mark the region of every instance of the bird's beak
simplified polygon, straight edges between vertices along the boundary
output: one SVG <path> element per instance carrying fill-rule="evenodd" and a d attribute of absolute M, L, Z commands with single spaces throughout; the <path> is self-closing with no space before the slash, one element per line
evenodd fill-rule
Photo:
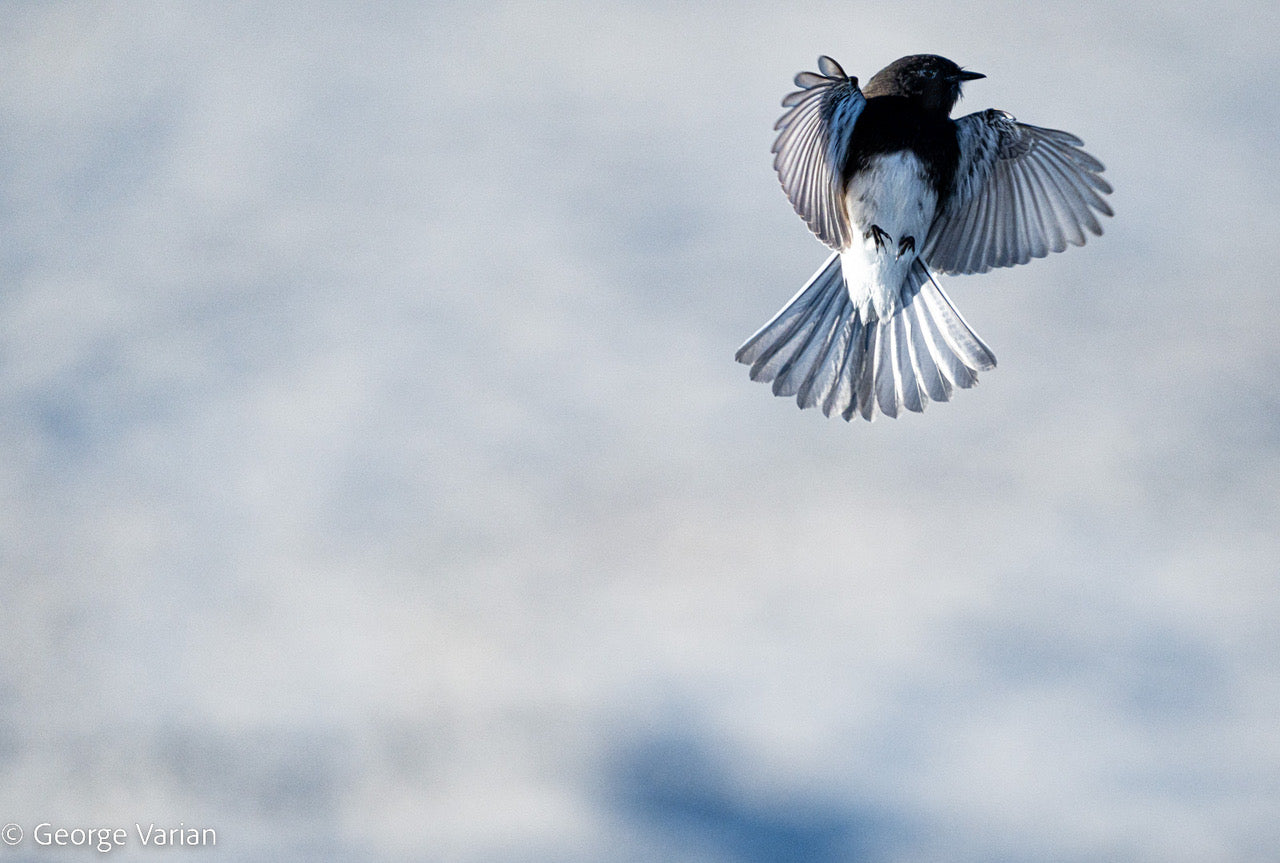
<path fill-rule="evenodd" d="M 967 81 L 981 79 L 986 77 L 984 74 L 966 70 L 961 70 L 956 78 L 961 81 Z"/>

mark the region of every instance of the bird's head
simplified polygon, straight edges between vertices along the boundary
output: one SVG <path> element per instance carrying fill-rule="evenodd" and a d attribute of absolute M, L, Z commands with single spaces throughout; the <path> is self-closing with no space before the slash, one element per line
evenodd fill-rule
<path fill-rule="evenodd" d="M 866 96 L 890 95 L 903 96 L 919 102 L 929 111 L 948 115 L 961 95 L 962 82 L 984 78 L 983 74 L 964 70 L 950 60 L 937 55 L 921 54 L 900 58 L 874 75 L 863 89 Z"/>

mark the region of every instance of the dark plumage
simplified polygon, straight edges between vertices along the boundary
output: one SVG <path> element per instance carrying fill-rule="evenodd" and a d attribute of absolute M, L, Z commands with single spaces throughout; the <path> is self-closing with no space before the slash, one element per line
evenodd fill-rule
<path fill-rule="evenodd" d="M 846 183 L 853 173 L 864 169 L 873 155 L 909 149 L 919 155 L 940 198 L 949 191 L 959 154 L 954 124 L 948 116 L 960 97 L 962 82 L 986 77 L 979 73 L 967 72 L 945 58 L 934 55 L 913 55 L 898 60 L 875 75 L 862 90 L 867 102 L 853 132 L 849 154 L 842 171 L 842 181 Z"/>
<path fill-rule="evenodd" d="M 936 55 L 922 54 L 900 58 L 874 75 L 863 89 L 863 96 L 869 100 L 883 96 L 897 96 L 913 100 L 927 111 L 947 117 L 960 97 L 962 82 L 985 78 L 983 74 L 964 70 L 950 60 Z"/>

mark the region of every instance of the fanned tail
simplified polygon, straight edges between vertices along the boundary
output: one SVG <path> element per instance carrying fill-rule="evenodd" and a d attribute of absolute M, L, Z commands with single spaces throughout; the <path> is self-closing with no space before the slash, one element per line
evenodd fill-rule
<path fill-rule="evenodd" d="M 888 319 L 876 319 L 868 308 L 857 309 L 848 297 L 837 252 L 778 313 L 739 348 L 735 359 L 751 366 L 751 379 L 771 382 L 774 395 L 795 396 L 800 408 L 820 407 L 826 416 L 836 412 L 847 421 L 857 414 L 870 421 L 878 412 L 894 418 L 904 409 L 919 412 L 931 401 L 948 401 L 955 388 L 971 388 L 977 381 L 977 372 L 995 367 L 995 356 L 968 325 L 918 258 L 911 267 L 897 310 Z"/>

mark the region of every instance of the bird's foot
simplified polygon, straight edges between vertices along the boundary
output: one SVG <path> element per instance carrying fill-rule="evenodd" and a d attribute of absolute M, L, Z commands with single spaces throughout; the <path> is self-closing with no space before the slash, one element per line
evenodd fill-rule
<path fill-rule="evenodd" d="M 897 256 L 900 258 L 908 252 L 915 252 L 915 241 L 913 236 L 905 236 L 899 243 Z"/>
<path fill-rule="evenodd" d="M 884 249 L 886 241 L 892 241 L 890 235 L 877 225 L 873 224 L 863 235 L 863 239 L 873 239 L 876 249 L 879 250 Z"/>

